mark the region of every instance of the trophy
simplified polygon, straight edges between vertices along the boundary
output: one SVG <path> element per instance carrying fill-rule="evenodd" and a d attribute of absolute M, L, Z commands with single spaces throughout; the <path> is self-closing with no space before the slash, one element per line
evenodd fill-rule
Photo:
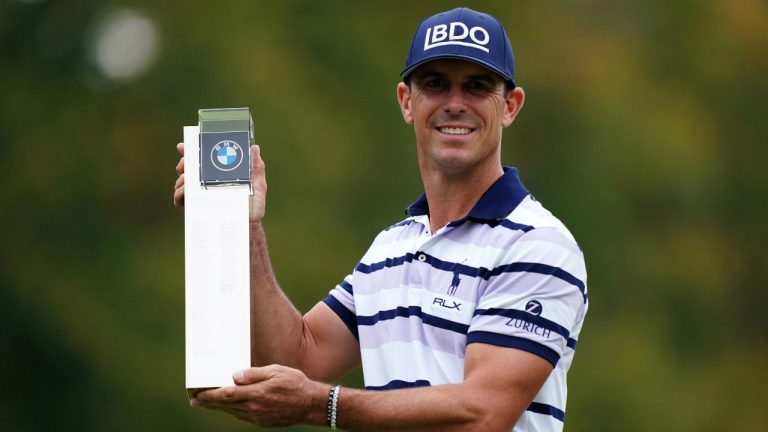
<path fill-rule="evenodd" d="M 250 179 L 250 146 L 253 142 L 253 124 L 249 108 L 230 108 L 226 109 L 200 109 L 198 126 L 184 126 L 185 164 L 185 314 L 186 388 L 190 397 L 202 389 L 233 385 L 232 373 L 250 367 L 250 280 L 249 257 L 249 198 L 252 193 Z"/>

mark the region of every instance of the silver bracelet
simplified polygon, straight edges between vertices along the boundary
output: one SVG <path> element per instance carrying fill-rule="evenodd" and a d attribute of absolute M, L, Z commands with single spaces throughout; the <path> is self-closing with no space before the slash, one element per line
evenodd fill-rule
<path fill-rule="evenodd" d="M 328 427 L 332 430 L 336 430 L 336 406 L 339 401 L 339 391 L 341 388 L 340 384 L 335 386 L 331 387 L 331 391 L 328 395 L 328 415 L 327 413 Z"/>
<path fill-rule="evenodd" d="M 331 430 L 336 430 L 337 405 L 340 389 L 340 385 L 336 385 L 331 388 L 328 398 L 327 411 L 327 419 L 328 425 Z"/>

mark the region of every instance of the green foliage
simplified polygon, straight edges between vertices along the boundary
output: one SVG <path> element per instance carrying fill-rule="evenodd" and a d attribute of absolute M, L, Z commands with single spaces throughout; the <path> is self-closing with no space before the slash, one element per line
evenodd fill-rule
<path fill-rule="evenodd" d="M 267 166 L 270 186 L 266 226 L 277 277 L 300 309 L 307 310 L 351 269 L 379 228 L 393 223 L 421 190 L 411 132 L 399 115 L 394 91 L 412 32 L 421 18 L 457 2 L 149 2 L 136 0 L 117 2 L 12 1 L 0 3 L 0 239 L 0 385 L 0 426 L 4 430 L 203 430 L 249 428 L 223 415 L 188 408 L 183 382 L 183 215 L 170 205 L 182 126 L 196 123 L 198 107 L 250 106 Z M 660 2 L 589 1 L 521 2 L 466 2 L 470 6 L 497 15 L 506 25 L 516 53 L 519 83 L 527 90 L 526 108 L 504 135 L 505 162 L 519 167 L 526 186 L 571 228 L 587 255 L 591 307 L 570 376 L 567 431 L 691 431 L 762 430 L 768 427 L 766 379 L 768 314 L 763 301 L 766 283 L 767 133 L 764 104 L 768 97 L 768 5 L 758 0 Z M 154 20 L 160 35 L 160 55 L 146 73 L 131 81 L 115 82 L 103 77 L 90 55 L 98 20 L 118 7 L 131 7 Z M 360 386 L 359 373 L 344 382 Z"/>

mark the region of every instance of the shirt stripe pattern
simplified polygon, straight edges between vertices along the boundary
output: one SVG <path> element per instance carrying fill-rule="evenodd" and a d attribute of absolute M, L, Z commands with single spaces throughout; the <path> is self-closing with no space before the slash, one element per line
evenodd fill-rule
<path fill-rule="evenodd" d="M 468 345 L 482 343 L 522 350 L 538 355 L 553 365 L 553 371 L 513 431 L 541 431 L 562 430 L 566 401 L 566 380 L 588 305 L 585 264 L 582 252 L 565 226 L 530 195 L 520 182 L 515 168 L 505 168 L 505 173 L 481 198 L 467 216 L 434 233 L 429 232 L 428 206 L 424 195 L 407 209 L 408 218 L 382 231 L 350 274 L 323 300 L 339 317 L 359 341 L 366 389 L 380 390 L 457 383 L 463 379 L 464 358 Z"/>

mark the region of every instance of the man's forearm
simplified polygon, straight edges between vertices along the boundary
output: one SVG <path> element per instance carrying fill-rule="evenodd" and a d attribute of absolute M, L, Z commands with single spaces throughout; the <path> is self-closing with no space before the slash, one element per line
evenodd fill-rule
<path fill-rule="evenodd" d="M 275 277 L 268 254 L 266 238 L 261 222 L 250 222 L 249 230 L 250 238 L 251 355 L 253 366 L 260 366 L 274 363 L 299 368 L 297 362 L 301 357 L 304 341 L 304 322 L 301 314 L 283 292 L 280 288 Z"/>
<path fill-rule="evenodd" d="M 489 398 L 488 392 L 479 391 L 466 383 L 387 391 L 373 391 L 343 388 L 340 393 L 337 412 L 337 424 L 339 428 L 352 431 L 401 431 L 405 430 L 426 431 L 482 431 L 511 430 L 523 409 L 512 407 L 505 407 L 503 416 L 499 414 L 498 404 Z"/>
<path fill-rule="evenodd" d="M 460 383 L 389 391 L 373 391 L 342 389 L 337 412 L 337 423 L 341 429 L 366 431 L 370 430 L 385 431 L 389 430 L 448 431 L 508 431 L 512 429 L 522 414 L 529 406 L 552 370 L 551 364 L 541 357 L 524 351 L 483 344 L 472 344 L 468 347 L 465 359 L 464 381 Z"/>

